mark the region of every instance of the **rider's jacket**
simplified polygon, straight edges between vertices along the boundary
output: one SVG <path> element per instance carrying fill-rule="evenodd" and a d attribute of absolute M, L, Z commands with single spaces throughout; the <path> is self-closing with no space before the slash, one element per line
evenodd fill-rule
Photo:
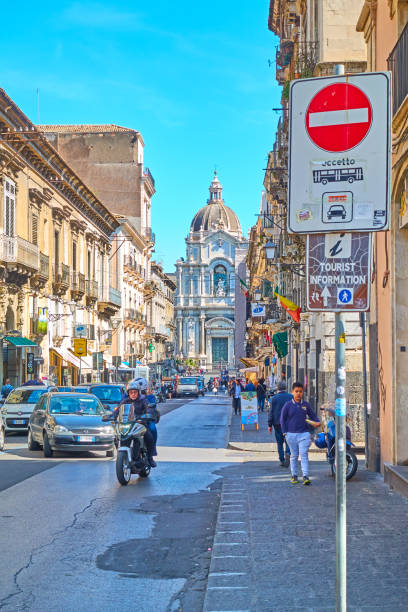
<path fill-rule="evenodd" d="M 139 398 L 133 401 L 127 395 L 120 403 L 113 413 L 115 420 L 118 417 L 121 406 L 125 404 L 131 404 L 132 407 L 129 413 L 128 420 L 130 421 L 134 420 L 149 411 L 150 405 L 148 401 L 145 397 Z"/>

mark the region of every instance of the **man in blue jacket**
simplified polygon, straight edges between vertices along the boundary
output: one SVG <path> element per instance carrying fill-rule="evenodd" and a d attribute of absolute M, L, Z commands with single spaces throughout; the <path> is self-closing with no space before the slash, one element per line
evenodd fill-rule
<path fill-rule="evenodd" d="M 289 464 L 290 451 L 287 443 L 284 438 L 280 422 L 281 413 L 284 405 L 292 399 L 292 395 L 287 392 L 286 382 L 283 380 L 277 384 L 278 393 L 273 396 L 271 401 L 271 405 L 268 416 L 268 430 L 271 434 L 273 426 L 277 444 L 280 463 L 281 467 L 287 467 Z M 285 441 L 286 451 L 286 457 L 284 451 L 284 441 Z"/>
<path fill-rule="evenodd" d="M 309 432 L 310 427 L 318 427 L 320 423 L 316 415 L 313 411 L 309 403 L 303 400 L 304 389 L 302 383 L 295 382 L 292 387 L 292 392 L 293 398 L 284 405 L 282 411 L 280 420 L 282 432 L 285 436 L 290 449 L 290 462 L 292 478 L 290 483 L 295 484 L 299 483 L 297 474 L 298 466 L 298 458 L 300 454 L 304 485 L 310 485 L 308 453 L 311 442 L 311 436 Z"/>

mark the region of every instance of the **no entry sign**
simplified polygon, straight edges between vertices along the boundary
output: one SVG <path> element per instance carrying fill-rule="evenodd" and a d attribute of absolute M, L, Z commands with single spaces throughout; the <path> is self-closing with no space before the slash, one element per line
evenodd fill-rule
<path fill-rule="evenodd" d="M 345 152 L 357 146 L 366 136 L 370 128 L 372 120 L 372 110 L 370 101 L 366 94 L 359 88 L 349 83 L 334 83 L 321 89 L 312 99 L 306 113 L 306 129 L 311 140 L 321 149 L 332 152 Z"/>
<path fill-rule="evenodd" d="M 308 236 L 306 264 L 307 274 L 307 309 L 311 311 L 365 311 L 369 309 L 370 270 L 371 252 L 371 233 L 342 233 L 340 234 L 315 234 Z"/>
<path fill-rule="evenodd" d="M 324 233 L 380 231 L 389 228 L 389 207 L 391 140 L 390 136 L 391 114 L 389 72 L 294 80 L 290 92 L 288 215 L 288 232 L 308 234 Z"/>

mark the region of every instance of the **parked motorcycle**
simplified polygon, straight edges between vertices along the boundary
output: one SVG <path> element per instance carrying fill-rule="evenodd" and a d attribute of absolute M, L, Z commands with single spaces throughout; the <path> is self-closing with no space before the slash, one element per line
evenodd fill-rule
<path fill-rule="evenodd" d="M 128 485 L 132 474 L 137 474 L 144 479 L 149 476 L 151 469 L 148 458 L 148 455 L 144 440 L 144 436 L 148 427 L 150 422 L 155 422 L 157 417 L 147 413 L 135 420 L 131 421 L 126 420 L 132 404 L 124 404 L 121 408 L 117 424 L 119 440 L 119 447 L 117 451 L 116 466 L 116 473 L 118 481 L 122 485 Z M 101 420 L 106 421 L 112 420 L 112 413 L 103 416 Z"/>
<path fill-rule="evenodd" d="M 335 432 L 335 421 L 332 419 L 328 421 L 326 431 L 320 433 L 315 437 L 314 441 L 317 447 L 321 449 L 326 449 L 326 454 L 327 460 L 330 466 L 332 476 L 335 476 L 335 441 L 336 437 Z M 346 480 L 350 480 L 355 474 L 358 468 L 358 460 L 352 448 L 353 444 L 351 441 L 351 433 L 350 428 L 346 425 Z M 331 408 L 321 408 L 321 410 L 327 410 L 334 417 L 334 410 Z"/>

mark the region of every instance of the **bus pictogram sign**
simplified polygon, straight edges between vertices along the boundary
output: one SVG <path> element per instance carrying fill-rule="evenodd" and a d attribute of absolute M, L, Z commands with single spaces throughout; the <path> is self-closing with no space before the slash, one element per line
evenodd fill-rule
<path fill-rule="evenodd" d="M 343 152 L 348 151 L 358 145 L 366 136 L 371 126 L 372 120 L 372 107 L 367 95 L 359 88 L 349 83 L 335 83 L 321 89 L 311 100 L 306 113 L 306 129 L 309 136 L 316 146 L 326 151 L 333 152 Z"/>

